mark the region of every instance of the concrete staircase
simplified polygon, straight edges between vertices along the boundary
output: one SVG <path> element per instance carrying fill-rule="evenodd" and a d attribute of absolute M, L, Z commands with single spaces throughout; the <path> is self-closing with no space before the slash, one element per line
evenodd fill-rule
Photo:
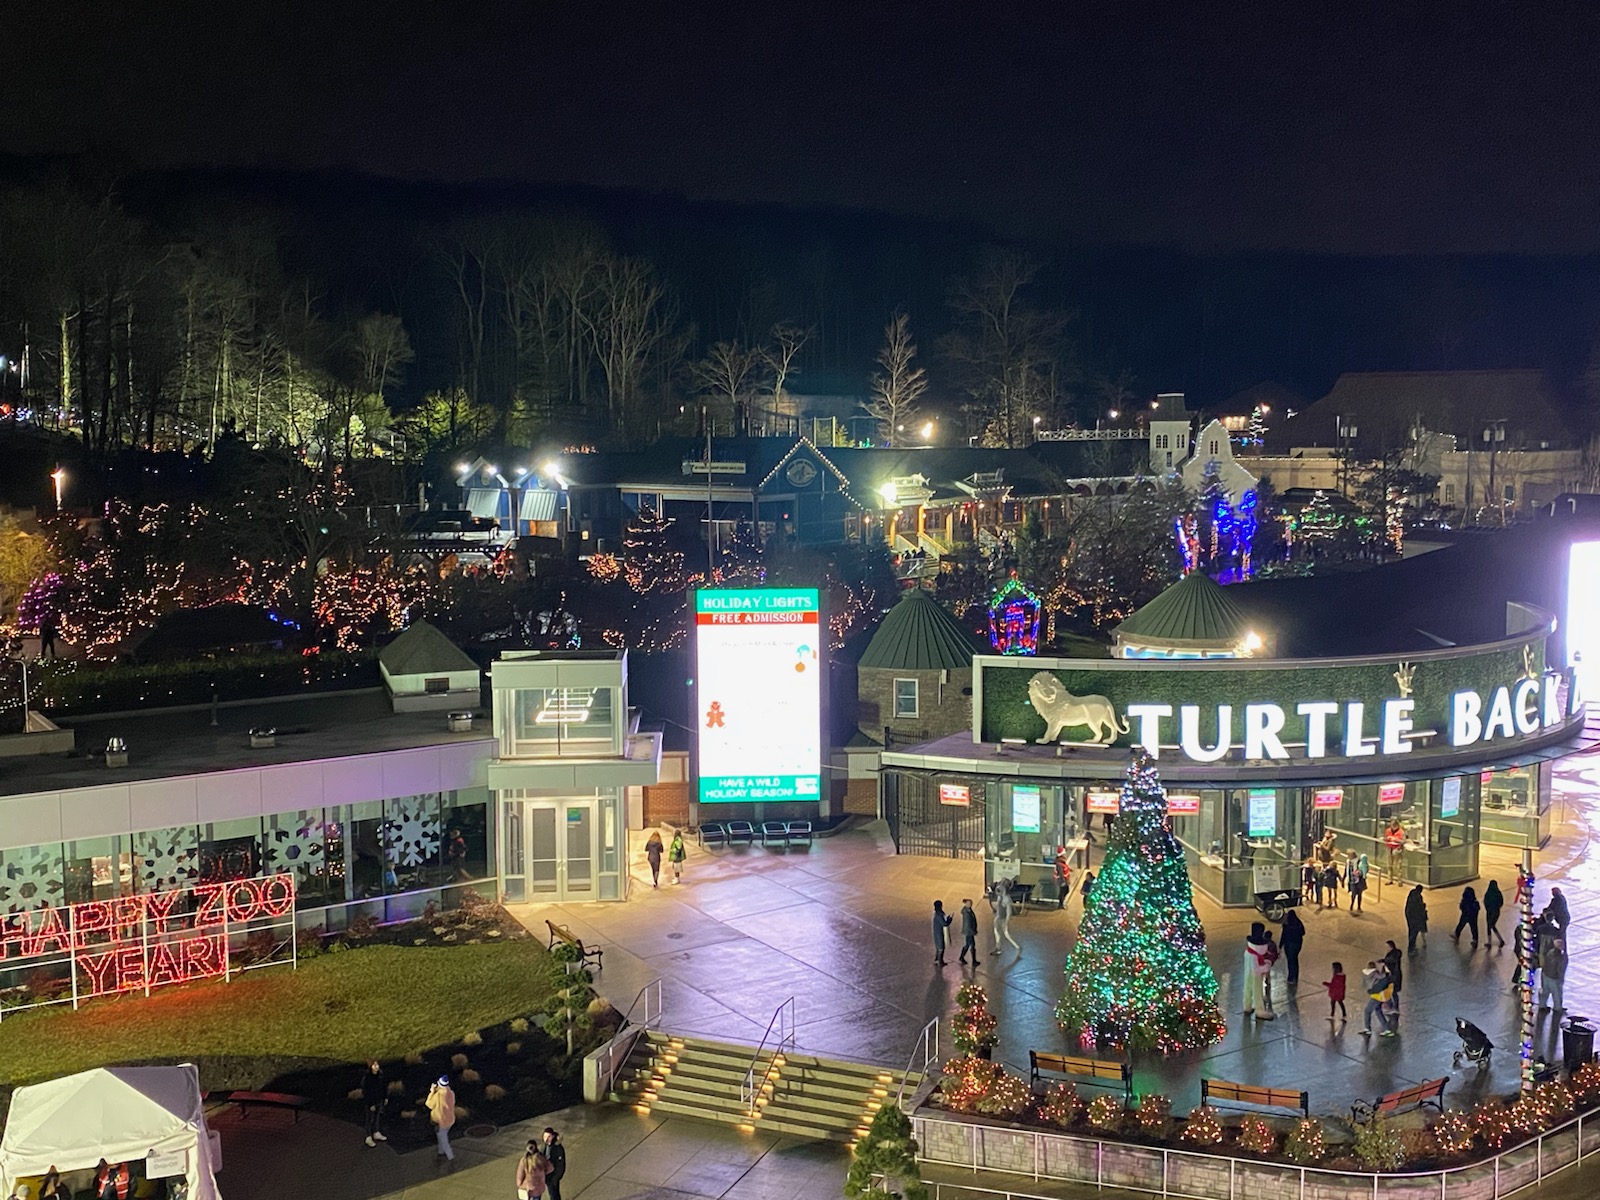
<path fill-rule="evenodd" d="M 852 1143 L 863 1134 L 879 1106 L 893 1102 L 900 1086 L 899 1072 L 790 1052 L 762 1052 L 756 1068 L 756 1081 L 762 1088 L 753 1117 L 743 1098 L 743 1086 L 754 1048 L 651 1031 L 640 1038 L 627 1062 L 618 1073 L 610 1098 L 645 1112 L 664 1112 L 730 1123 L 748 1131 L 776 1132 L 810 1139 Z M 907 1085 L 907 1096 L 917 1087 L 921 1077 L 914 1073 Z M 760 1083 L 769 1066 L 773 1068 L 764 1085 Z"/>

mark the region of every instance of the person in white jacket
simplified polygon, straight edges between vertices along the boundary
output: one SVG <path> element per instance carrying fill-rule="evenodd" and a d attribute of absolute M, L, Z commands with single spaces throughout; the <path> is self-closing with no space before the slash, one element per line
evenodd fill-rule
<path fill-rule="evenodd" d="M 1008 943 L 1020 953 L 1020 946 L 1009 933 L 1009 922 L 1013 913 L 1013 907 L 1010 896 L 1010 879 L 1000 879 L 993 885 L 989 897 L 994 910 L 993 933 L 994 944 L 990 954 L 999 955 L 1002 940 Z"/>

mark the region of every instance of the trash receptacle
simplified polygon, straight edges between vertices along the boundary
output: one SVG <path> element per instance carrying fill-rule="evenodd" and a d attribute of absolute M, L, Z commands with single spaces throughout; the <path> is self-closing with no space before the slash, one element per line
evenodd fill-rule
<path fill-rule="evenodd" d="M 1563 1023 L 1563 1061 L 1570 1073 L 1594 1058 L 1595 1027 L 1586 1017 L 1574 1016 L 1566 1019 Z"/>

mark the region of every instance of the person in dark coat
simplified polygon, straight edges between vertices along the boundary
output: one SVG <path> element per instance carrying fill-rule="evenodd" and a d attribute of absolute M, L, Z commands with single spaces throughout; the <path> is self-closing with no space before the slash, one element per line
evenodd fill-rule
<path fill-rule="evenodd" d="M 1421 934 L 1425 945 L 1428 926 L 1428 913 L 1422 885 L 1416 885 L 1407 895 L 1404 906 L 1404 911 L 1408 934 L 1408 953 L 1415 953 L 1417 937 Z"/>
<path fill-rule="evenodd" d="M 377 1142 L 389 1140 L 380 1128 L 381 1115 L 387 1096 L 387 1082 L 384 1077 L 380 1063 L 376 1060 L 369 1060 L 366 1072 L 362 1075 L 361 1088 L 365 1119 L 365 1145 L 372 1148 Z"/>
<path fill-rule="evenodd" d="M 944 912 L 942 900 L 933 901 L 932 928 L 933 943 L 935 952 L 934 964 L 941 967 L 946 965 L 944 957 L 946 945 L 946 931 L 952 923 L 952 917 Z"/>
<path fill-rule="evenodd" d="M 1570 912 L 1568 903 L 1560 887 L 1553 887 L 1551 897 L 1542 914 L 1548 923 L 1554 926 L 1556 931 L 1564 934 L 1570 924 Z"/>
<path fill-rule="evenodd" d="M 1292 988 L 1298 983 L 1299 971 L 1299 957 L 1303 944 L 1305 933 L 1305 927 L 1296 913 L 1291 909 L 1285 915 L 1281 930 L 1280 947 L 1286 962 L 1287 984 Z"/>
<path fill-rule="evenodd" d="M 1482 901 L 1485 924 L 1484 937 L 1486 943 L 1496 940 L 1502 948 L 1505 944 L 1504 936 L 1498 931 L 1497 923 L 1504 905 L 1504 898 L 1496 880 L 1491 880 L 1487 886 Z"/>
<path fill-rule="evenodd" d="M 1473 949 L 1477 947 L 1479 942 L 1479 932 L 1478 923 L 1481 906 L 1474 889 L 1468 885 L 1463 891 L 1459 904 L 1460 918 L 1453 934 L 1453 941 L 1458 942 L 1463 929 L 1471 931 Z"/>
<path fill-rule="evenodd" d="M 543 1132 L 543 1151 L 550 1165 L 545 1180 L 546 1190 L 550 1200 L 561 1200 L 560 1184 L 566 1170 L 567 1163 L 565 1147 L 560 1138 L 560 1134 L 553 1127 L 546 1127 Z"/>
<path fill-rule="evenodd" d="M 645 852 L 652 876 L 652 888 L 658 888 L 663 853 L 665 848 L 659 831 L 652 831 L 645 847 Z"/>
<path fill-rule="evenodd" d="M 1391 1002 L 1394 1014 L 1398 1015 L 1399 998 L 1402 990 L 1403 978 L 1402 961 L 1403 957 L 1397 945 L 1392 939 L 1386 942 L 1388 948 L 1381 961 L 1392 983 L 1393 993 Z"/>

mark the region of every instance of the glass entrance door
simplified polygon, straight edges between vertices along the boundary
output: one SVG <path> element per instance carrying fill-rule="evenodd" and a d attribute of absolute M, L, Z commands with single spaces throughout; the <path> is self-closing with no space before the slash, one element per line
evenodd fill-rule
<path fill-rule="evenodd" d="M 527 900 L 534 902 L 595 899 L 596 895 L 596 800 L 592 799 L 564 799 L 529 801 L 525 803 L 523 826 L 526 840 Z"/>

